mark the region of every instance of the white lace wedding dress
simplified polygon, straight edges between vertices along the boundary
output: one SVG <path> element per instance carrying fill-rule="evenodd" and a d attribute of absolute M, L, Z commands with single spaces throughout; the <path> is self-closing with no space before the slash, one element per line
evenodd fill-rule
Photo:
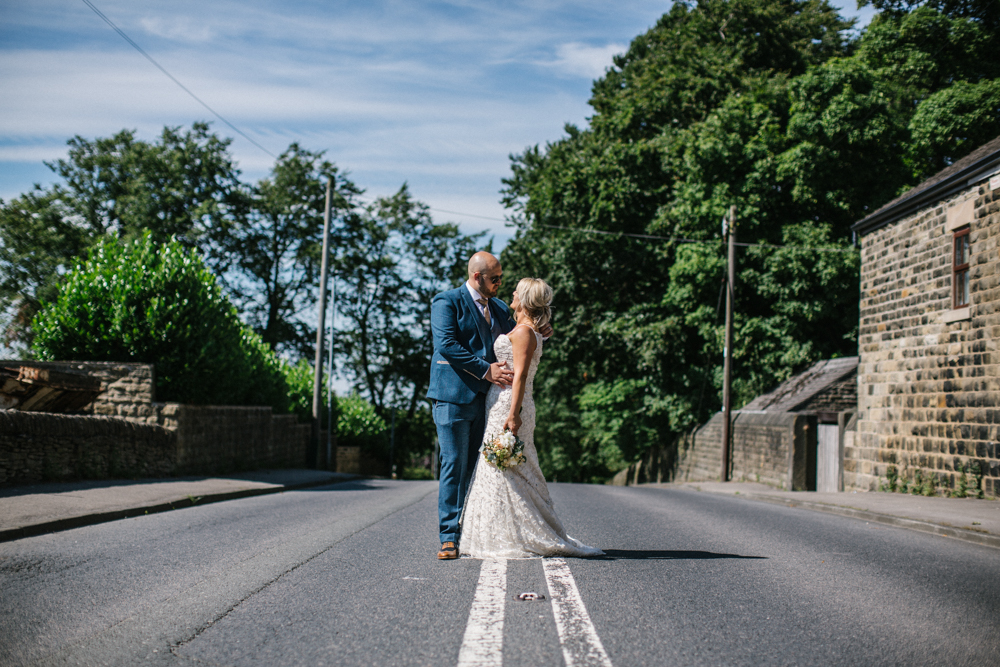
<path fill-rule="evenodd" d="M 480 558 L 533 558 L 549 556 L 595 556 L 604 554 L 600 549 L 587 546 L 567 535 L 554 509 L 545 480 L 540 470 L 534 442 L 535 408 L 532 394 L 533 382 L 543 345 L 542 337 L 536 333 L 537 345 L 528 370 L 521 414 L 522 422 L 517 435 L 524 443 L 525 461 L 505 471 L 499 470 L 479 456 L 470 489 L 465 502 L 461 522 L 460 555 Z M 510 410 L 512 391 L 510 387 L 500 389 L 494 384 L 486 398 L 487 419 L 486 434 L 501 432 Z M 499 335 L 493 346 L 497 360 L 513 368 L 513 353 L 511 341 L 506 335 Z"/>

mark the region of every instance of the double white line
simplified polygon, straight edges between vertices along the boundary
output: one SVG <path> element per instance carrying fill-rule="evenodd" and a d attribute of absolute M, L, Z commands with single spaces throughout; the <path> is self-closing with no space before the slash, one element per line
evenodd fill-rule
<path fill-rule="evenodd" d="M 611 667 L 611 663 L 590 618 L 566 561 L 560 558 L 543 559 L 543 566 L 563 655 L 567 667 Z M 506 596 L 506 559 L 483 561 L 475 594 L 458 661 L 459 667 L 502 667 L 503 630 Z"/>

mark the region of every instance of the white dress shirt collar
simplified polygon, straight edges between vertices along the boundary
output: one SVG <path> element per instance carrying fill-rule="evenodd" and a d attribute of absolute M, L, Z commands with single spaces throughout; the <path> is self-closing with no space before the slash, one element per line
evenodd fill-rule
<path fill-rule="evenodd" d="M 474 301 L 479 305 L 479 300 L 485 298 L 481 294 L 471 283 L 467 281 L 465 285 L 467 289 L 470 293 Z"/>

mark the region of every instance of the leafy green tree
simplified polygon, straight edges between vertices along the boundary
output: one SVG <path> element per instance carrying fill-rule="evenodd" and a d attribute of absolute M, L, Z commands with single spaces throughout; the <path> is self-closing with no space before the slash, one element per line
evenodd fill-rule
<path fill-rule="evenodd" d="M 857 297 L 858 254 L 850 248 L 850 224 L 999 132 L 995 97 L 998 60 L 981 57 L 995 40 L 995 12 L 977 0 L 931 0 L 923 3 L 879 2 L 883 11 L 854 42 L 846 22 L 826 2 L 708 0 L 674 5 L 649 32 L 639 36 L 593 89 L 594 113 L 587 129 L 567 126 L 565 138 L 512 157 L 511 176 L 504 181 L 504 201 L 519 232 L 503 254 L 505 271 L 514 278 L 533 274 L 553 282 L 557 335 L 548 343 L 539 382 L 539 455 L 546 473 L 559 479 L 600 480 L 657 444 L 664 445 L 714 412 L 719 406 L 723 336 L 720 313 L 725 260 L 718 224 L 730 205 L 738 207 L 738 240 L 752 245 L 738 250 L 734 362 L 736 406 L 817 359 L 855 353 Z M 620 234 L 656 235 L 656 239 L 629 238 Z"/>
<path fill-rule="evenodd" d="M 188 247 L 197 247 L 205 241 L 208 234 L 240 211 L 245 204 L 245 194 L 239 179 L 239 172 L 229 152 L 230 139 L 223 139 L 211 132 L 208 123 L 199 122 L 183 133 L 179 128 L 165 127 L 158 141 L 153 143 L 137 140 L 133 130 L 124 130 L 109 138 L 90 140 L 77 136 L 69 141 L 69 157 L 46 164 L 64 181 L 54 188 L 87 228 L 96 234 L 111 234 L 125 239 L 140 236 L 149 230 L 154 241 L 161 243 L 175 237 Z"/>
<path fill-rule="evenodd" d="M 311 357 L 314 348 L 315 327 L 297 316 L 302 313 L 311 313 L 317 304 L 327 181 L 333 180 L 333 215 L 343 216 L 356 205 L 353 199 L 360 191 L 331 163 L 323 159 L 323 153 L 307 151 L 294 143 L 277 159 L 269 177 L 262 180 L 253 188 L 247 212 L 214 237 L 220 259 L 217 264 L 236 303 L 249 322 L 272 348 L 294 357 Z"/>
<path fill-rule="evenodd" d="M 74 223 L 58 193 L 37 188 L 7 203 L 0 201 L 0 322 L 3 345 L 12 347 L 22 354 L 26 353 L 32 337 L 30 323 L 45 302 L 50 301 L 57 296 L 60 278 L 67 273 L 76 257 L 82 255 L 92 242 L 92 236 L 86 228 Z"/>
<path fill-rule="evenodd" d="M 278 358 L 258 335 L 242 323 L 212 274 L 195 250 L 187 250 L 175 239 L 161 245 L 148 232 L 124 244 L 112 239 L 104 239 L 90 251 L 88 260 L 69 273 L 55 301 L 45 306 L 34 319 L 36 334 L 33 347 L 40 358 L 106 361 L 135 361 L 156 364 L 156 387 L 158 400 L 200 404 L 269 405 L 279 412 L 289 411 L 287 387 Z"/>
<path fill-rule="evenodd" d="M 314 370 L 309 361 L 303 358 L 294 364 L 286 362 L 282 363 L 285 381 L 288 387 L 288 395 L 290 403 L 290 410 L 304 423 L 311 422 L 313 413 Z M 327 405 L 332 396 L 333 401 L 332 410 L 335 423 L 338 409 L 338 399 L 335 395 L 331 395 L 327 374 L 323 373 L 321 401 L 322 407 L 320 414 L 320 429 L 327 429 L 330 422 Z"/>
<path fill-rule="evenodd" d="M 413 199 L 405 183 L 396 194 L 381 199 L 344 217 L 335 234 L 337 298 L 337 311 L 347 323 L 336 337 L 345 372 L 360 394 L 370 401 L 381 418 L 389 422 L 392 410 L 396 410 L 397 455 L 400 461 L 413 452 L 423 452 L 433 447 L 433 427 L 424 404 L 432 345 L 430 326 L 430 305 L 433 294 L 463 282 L 467 263 L 479 237 L 460 234 L 456 225 L 434 223 L 427 206 Z"/>
<path fill-rule="evenodd" d="M 957 159 L 1000 135 L 1000 79 L 988 79 L 975 83 L 960 81 L 931 95 L 919 105 L 910 122 L 910 140 L 907 153 L 908 161 L 916 178 L 927 177 L 950 165 Z"/>
<path fill-rule="evenodd" d="M 339 400 L 338 433 L 338 446 L 357 446 L 371 453 L 382 454 L 385 446 L 384 441 L 388 426 L 369 401 L 356 394 L 352 394 Z"/>
<path fill-rule="evenodd" d="M 124 130 L 109 138 L 90 140 L 77 136 L 70 140 L 68 157 L 47 164 L 63 181 L 48 188 L 38 187 L 8 203 L 0 202 L 0 324 L 6 344 L 22 349 L 30 347 L 32 335 L 30 323 L 43 301 L 51 298 L 66 269 L 85 257 L 87 248 L 104 238 L 135 239 L 148 231 L 158 243 L 176 236 L 186 247 L 198 247 L 210 258 L 216 258 L 214 240 L 228 224 L 245 212 L 247 197 L 228 149 L 229 141 L 211 133 L 206 123 L 195 123 L 189 131 L 166 127 L 157 142 L 137 141 L 134 131 Z"/>

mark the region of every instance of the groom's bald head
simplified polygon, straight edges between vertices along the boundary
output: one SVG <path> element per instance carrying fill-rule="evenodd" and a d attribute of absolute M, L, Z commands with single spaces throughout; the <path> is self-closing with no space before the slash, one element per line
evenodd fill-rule
<path fill-rule="evenodd" d="M 497 295 L 502 277 L 502 270 L 499 260 L 493 254 L 483 251 L 474 254 L 469 260 L 468 271 L 469 282 L 485 297 L 492 298 Z"/>
<path fill-rule="evenodd" d="M 471 280 L 475 273 L 489 272 L 500 267 L 500 263 L 498 259 L 489 252 L 481 251 L 474 254 L 470 259 L 468 265 L 468 275 Z"/>

